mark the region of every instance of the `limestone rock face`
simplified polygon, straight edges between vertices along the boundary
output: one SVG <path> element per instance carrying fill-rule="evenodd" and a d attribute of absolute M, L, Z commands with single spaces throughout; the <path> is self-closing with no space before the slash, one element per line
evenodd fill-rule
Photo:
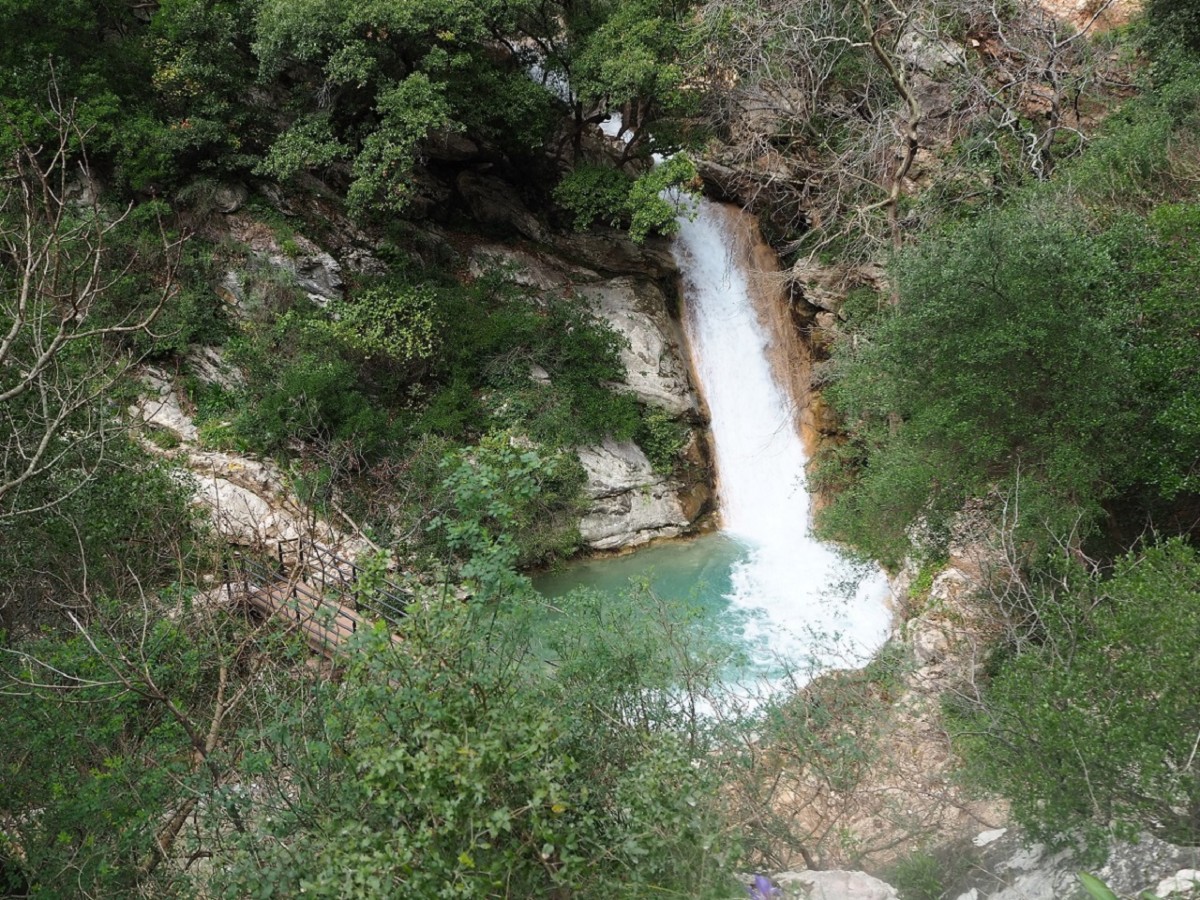
<path fill-rule="evenodd" d="M 146 389 L 129 410 L 131 415 L 148 425 L 171 432 L 182 442 L 195 441 L 198 437 L 198 431 L 190 416 L 184 413 L 174 387 L 166 373 L 156 368 L 149 368 L 141 376 Z"/>
<path fill-rule="evenodd" d="M 308 294 L 310 299 L 322 306 L 343 296 L 344 285 L 341 266 L 333 256 L 327 252 L 314 248 L 314 252 L 302 254 L 293 258 L 285 256 L 270 256 L 269 261 L 276 267 L 293 273 L 298 286 Z"/>
<path fill-rule="evenodd" d="M 659 289 L 649 282 L 641 282 L 631 278 L 618 278 L 599 284 L 580 287 L 577 292 L 587 300 L 596 314 L 627 340 L 628 346 L 621 349 L 622 361 L 626 371 L 625 382 L 631 392 L 647 404 L 659 407 L 676 416 L 694 412 L 698 406 L 682 360 L 681 339 L 678 326 L 667 314 L 666 300 Z"/>
<path fill-rule="evenodd" d="M 1040 844 L 1029 844 L 1016 829 L 1010 829 L 1003 836 L 987 844 L 973 868 L 974 872 L 953 896 L 957 900 L 1085 900 L 1089 896 L 1077 878 L 1080 870 L 1095 874 L 1119 896 L 1141 896 L 1143 892 L 1152 891 L 1159 896 L 1169 897 L 1173 891 L 1179 900 L 1192 897 L 1192 875 L 1200 864 L 1200 848 L 1176 846 L 1143 833 L 1135 843 L 1121 840 L 1112 842 L 1109 860 L 1098 868 L 1073 850 L 1052 851 Z"/>
<path fill-rule="evenodd" d="M 600 277 L 596 272 L 579 266 L 574 266 L 556 258 L 539 254 L 524 248 L 495 243 L 484 243 L 473 246 L 468 253 L 470 274 L 476 277 L 500 267 L 507 272 L 507 276 L 513 283 L 543 291 L 560 291 L 568 284 L 598 281 Z"/>
<path fill-rule="evenodd" d="M 284 473 L 272 462 L 243 455 L 197 449 L 198 431 L 191 417 L 182 409 L 175 386 L 165 372 L 150 368 L 141 375 L 146 389 L 129 411 L 132 416 L 153 427 L 171 432 L 179 441 L 179 448 L 165 451 L 149 443 L 146 447 L 169 458 L 182 468 L 180 476 L 192 490 L 195 505 L 205 510 L 218 533 L 232 544 L 274 551 L 281 546 L 286 560 L 295 552 L 295 538 L 309 538 L 352 560 L 370 544 L 319 519 L 290 492 Z"/>
<path fill-rule="evenodd" d="M 656 474 L 644 453 L 632 442 L 607 439 L 599 446 L 579 449 L 578 456 L 587 474 L 586 493 L 591 502 L 589 511 L 580 522 L 580 533 L 586 545 L 597 550 L 609 550 L 640 545 L 656 538 L 677 536 L 690 524 L 679 498 L 679 486 Z"/>

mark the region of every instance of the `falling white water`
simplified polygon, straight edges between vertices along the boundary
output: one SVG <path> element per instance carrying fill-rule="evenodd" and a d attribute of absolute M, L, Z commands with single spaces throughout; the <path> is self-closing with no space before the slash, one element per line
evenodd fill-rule
<path fill-rule="evenodd" d="M 743 636 L 754 652 L 754 670 L 772 680 L 776 660 L 818 666 L 861 665 L 883 644 L 889 629 L 888 584 L 878 567 L 855 566 L 832 546 L 815 540 L 811 532 L 809 496 L 804 483 L 806 456 L 790 394 L 777 381 L 770 362 L 770 334 L 760 321 L 750 288 L 749 253 L 731 230 L 731 220 L 717 204 L 701 199 L 679 216 L 680 231 L 671 247 L 684 281 L 686 329 L 698 386 L 708 405 L 718 480 L 719 513 L 723 532 L 744 549 L 732 566 L 727 602 L 742 621 Z M 599 126 L 607 137 L 629 140 L 619 115 L 613 114 Z M 550 88 L 570 97 L 569 86 L 553 84 Z"/>
<path fill-rule="evenodd" d="M 810 501 L 804 482 L 806 457 L 789 393 L 777 382 L 769 360 L 769 331 L 761 324 L 751 293 L 747 259 L 738 258 L 739 243 L 722 208 L 708 201 L 700 201 L 693 218 L 683 217 L 672 249 L 684 280 L 686 327 L 699 387 L 708 404 L 717 469 L 720 518 L 723 530 L 746 548 L 746 556 L 734 565 L 729 603 L 748 614 L 745 636 L 761 651 L 794 659 L 805 658 L 833 665 L 862 661 L 882 645 L 889 626 L 886 580 L 878 570 L 852 566 L 833 546 L 815 540 L 810 531 Z"/>

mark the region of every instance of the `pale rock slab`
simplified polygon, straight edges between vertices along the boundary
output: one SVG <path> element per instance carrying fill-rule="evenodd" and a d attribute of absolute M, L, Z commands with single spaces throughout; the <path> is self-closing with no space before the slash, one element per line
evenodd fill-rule
<path fill-rule="evenodd" d="M 629 344 L 621 349 L 621 359 L 626 371 L 625 382 L 629 391 L 646 403 L 660 408 L 677 417 L 696 411 L 697 405 L 682 358 L 681 339 L 678 327 L 668 316 L 666 300 L 661 291 L 653 284 L 622 276 L 600 284 L 580 286 L 578 292 L 589 304 L 596 315 L 607 323 Z"/>
<path fill-rule="evenodd" d="M 787 872 L 775 876 L 774 881 L 786 889 L 797 885 L 804 890 L 807 900 L 899 900 L 899 895 L 892 886 L 863 872 L 839 870 Z"/>
<path fill-rule="evenodd" d="M 173 385 L 165 372 L 156 368 L 148 368 L 143 372 L 142 380 L 148 390 L 139 397 L 129 411 L 131 415 L 148 425 L 170 431 L 185 443 L 195 441 L 198 437 L 198 431 L 191 418 L 183 410 Z"/>
<path fill-rule="evenodd" d="M 608 438 L 599 447 L 579 448 L 578 455 L 587 475 L 586 494 L 590 502 L 589 512 L 580 520 L 580 534 L 585 544 L 595 550 L 608 550 L 640 545 L 656 538 L 678 536 L 689 524 L 678 495 L 677 486 L 656 474 L 644 453 L 631 441 L 618 442 Z"/>

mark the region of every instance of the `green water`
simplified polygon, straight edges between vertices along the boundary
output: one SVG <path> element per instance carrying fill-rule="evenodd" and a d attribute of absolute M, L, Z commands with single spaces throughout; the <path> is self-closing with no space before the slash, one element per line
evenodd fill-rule
<path fill-rule="evenodd" d="M 573 562 L 556 571 L 541 574 L 533 578 L 534 587 L 549 598 L 564 598 L 574 589 L 587 588 L 615 597 L 632 586 L 645 582 L 656 595 L 663 599 L 684 601 L 702 611 L 705 620 L 718 632 L 731 639 L 740 638 L 745 621 L 746 611 L 732 609 L 728 598 L 732 591 L 731 576 L 734 566 L 746 559 L 746 548 L 724 534 L 715 533 L 684 541 L 661 544 L 626 555 Z"/>

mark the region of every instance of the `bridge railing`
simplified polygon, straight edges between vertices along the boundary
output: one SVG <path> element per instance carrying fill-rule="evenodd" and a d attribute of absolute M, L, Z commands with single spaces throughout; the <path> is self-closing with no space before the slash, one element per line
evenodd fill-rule
<path fill-rule="evenodd" d="M 375 618 L 397 625 L 406 617 L 414 597 L 412 591 L 388 578 L 374 578 L 364 585 L 361 568 L 357 564 L 308 539 L 300 539 L 278 547 L 276 559 L 231 550 L 224 559 L 224 579 L 229 600 L 243 603 L 267 615 L 280 615 L 289 621 L 294 621 L 318 652 L 326 652 Z"/>

